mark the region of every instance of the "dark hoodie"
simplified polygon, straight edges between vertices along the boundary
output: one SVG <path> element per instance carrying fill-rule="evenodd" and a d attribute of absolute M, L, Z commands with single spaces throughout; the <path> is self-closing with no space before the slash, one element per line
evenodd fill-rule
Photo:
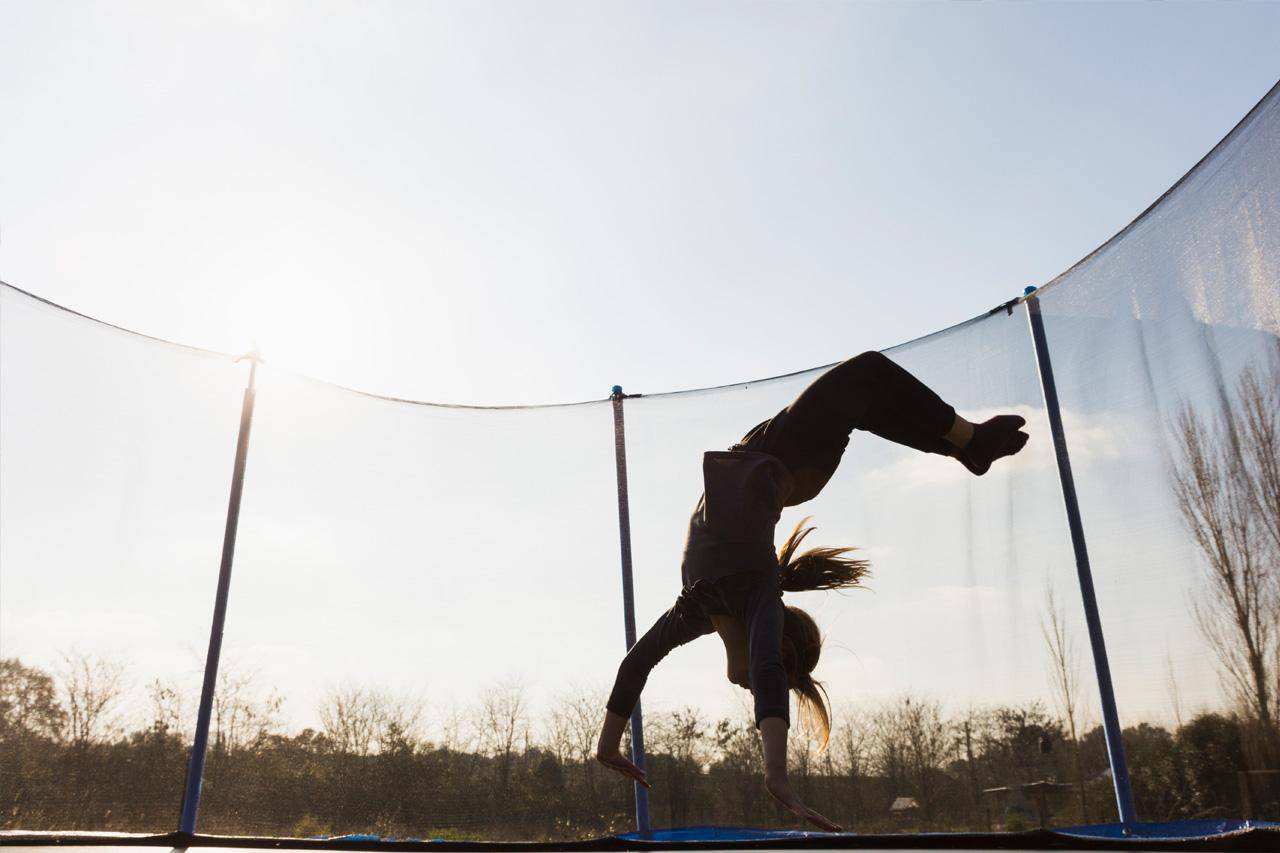
<path fill-rule="evenodd" d="M 613 713 L 629 717 L 647 681 L 648 674 L 672 649 L 715 630 L 709 616 L 722 614 L 736 619 L 748 628 L 750 675 L 757 724 L 770 716 L 789 721 L 788 683 L 781 650 L 784 613 L 779 586 L 779 568 L 774 548 L 775 528 L 793 485 L 788 469 L 772 454 L 748 450 L 708 451 L 703 458 L 704 490 L 690 520 L 682 567 L 683 589 L 676 601 L 633 646 L 621 664 L 607 706 Z"/>

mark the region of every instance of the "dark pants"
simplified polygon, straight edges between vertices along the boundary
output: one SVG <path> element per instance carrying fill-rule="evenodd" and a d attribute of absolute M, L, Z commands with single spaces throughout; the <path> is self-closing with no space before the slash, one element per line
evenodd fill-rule
<path fill-rule="evenodd" d="M 852 431 L 858 428 L 886 439 L 925 452 L 948 455 L 953 447 L 944 437 L 954 423 L 955 410 L 920 381 L 881 353 L 868 351 L 839 364 L 817 378 L 787 408 L 750 431 L 733 449 L 761 451 L 777 457 L 790 471 L 796 483 L 786 505 L 800 504 L 816 496 L 835 471 Z"/>

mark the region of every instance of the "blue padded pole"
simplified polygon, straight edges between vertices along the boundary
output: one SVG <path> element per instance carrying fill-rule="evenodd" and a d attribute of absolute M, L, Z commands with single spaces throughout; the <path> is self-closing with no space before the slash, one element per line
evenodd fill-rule
<path fill-rule="evenodd" d="M 627 651 L 635 645 L 637 638 L 634 597 L 625 439 L 625 429 L 623 408 L 625 396 L 620 386 L 614 386 L 612 392 L 617 482 L 625 635 Z M 645 769 L 644 733 L 641 704 L 638 700 L 631 716 L 632 760 L 640 769 Z M 646 839 L 651 833 L 648 790 L 638 783 L 634 783 L 637 831 Z"/>
<path fill-rule="evenodd" d="M 1109 665 L 1075 486 L 1069 458 L 1056 387 L 1040 308 L 1034 287 L 1027 287 L 1025 294 L 1029 320 L 1053 441 L 1080 586 L 1099 689 L 1107 747 L 1120 820 L 1127 833 L 1137 820 L 1133 800 L 1127 763 Z"/>
<path fill-rule="evenodd" d="M 246 356 L 250 361 L 250 376 L 244 394 L 223 543 L 213 619 L 194 739 L 187 775 L 180 826 L 180 832 L 194 835 L 202 786 L 212 708 L 220 658 L 241 499 L 255 396 L 255 384 L 258 356 L 256 352 Z"/>

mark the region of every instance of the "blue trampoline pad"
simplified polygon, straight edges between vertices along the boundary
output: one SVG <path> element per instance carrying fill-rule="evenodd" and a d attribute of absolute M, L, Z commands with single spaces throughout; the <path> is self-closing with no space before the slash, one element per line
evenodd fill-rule
<path fill-rule="evenodd" d="M 936 833 L 868 836 L 851 833 L 833 833 L 767 830 L 743 827 L 698 826 L 654 831 L 646 839 L 657 845 L 681 845 L 711 842 L 743 842 L 773 846 L 783 841 L 786 848 L 822 849 L 828 846 L 833 849 L 929 849 L 1125 849 L 1131 847 L 1149 849 L 1236 849 L 1260 849 L 1280 851 L 1280 823 L 1232 820 L 1200 820 L 1162 823 L 1142 823 L 1126 828 L 1118 824 L 1099 824 L 1020 833 Z M 646 838 L 637 832 L 618 836 L 627 841 L 642 841 Z M 1239 843 L 1251 845 L 1242 847 L 1217 847 L 1218 843 L 1229 845 Z"/>
<path fill-rule="evenodd" d="M 307 838 L 207 836 L 176 833 L 149 836 L 118 833 L 34 833 L 0 832 L 0 845 L 37 853 L 135 853 L 141 848 L 166 853 L 202 847 L 210 853 L 233 853 L 244 850 L 312 851 L 317 850 L 386 851 L 484 851 L 525 850 L 603 851 L 669 849 L 740 850 L 828 850 L 905 851 L 944 850 L 998 851 L 1067 850 L 1145 850 L 1280 851 L 1280 823 L 1215 820 L 1136 824 L 1127 832 L 1119 825 L 1108 824 L 1014 833 L 941 833 L 874 835 L 768 830 L 745 827 L 701 826 L 656 830 L 643 839 L 638 833 L 567 842 L 460 841 L 424 838 L 388 838 L 371 835 Z"/>

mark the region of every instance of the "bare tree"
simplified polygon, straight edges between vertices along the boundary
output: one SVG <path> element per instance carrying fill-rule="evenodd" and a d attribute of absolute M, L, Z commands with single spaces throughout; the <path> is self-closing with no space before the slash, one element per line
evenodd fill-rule
<path fill-rule="evenodd" d="M 943 770 L 954 755 L 954 743 L 948 735 L 948 726 L 943 717 L 940 702 L 919 700 L 913 702 L 908 698 L 903 702 L 902 709 L 907 737 L 909 765 L 916 778 L 922 808 L 927 819 L 932 819 L 937 791 L 941 783 Z"/>
<path fill-rule="evenodd" d="M 956 745 L 951 737 L 938 702 L 905 695 L 879 710 L 875 717 L 874 763 L 878 772 L 885 777 L 898 792 L 910 792 L 918 799 L 926 820 L 932 820 L 934 805 L 945 767 L 955 753 Z"/>
<path fill-rule="evenodd" d="M 152 709 L 151 727 L 153 732 L 161 735 L 168 734 L 181 735 L 184 731 L 187 720 L 187 696 L 176 684 L 156 678 L 148 685 L 147 689 Z"/>
<path fill-rule="evenodd" d="M 504 795 L 509 791 L 512 765 L 517 745 L 528 737 L 527 702 L 525 684 L 518 679 L 511 679 L 491 686 L 482 692 L 480 702 L 478 728 L 481 747 L 498 761 L 500 786 Z"/>
<path fill-rule="evenodd" d="M 425 702 L 419 697 L 382 692 L 373 692 L 376 713 L 377 729 L 376 741 L 379 752 L 412 751 L 418 748 L 422 742 L 422 724 L 425 714 Z"/>
<path fill-rule="evenodd" d="M 819 744 L 816 739 L 817 735 L 806 726 L 797 726 L 792 731 L 789 739 L 788 756 L 788 767 L 792 783 L 803 800 L 817 808 L 821 808 L 822 804 L 814 799 L 812 791 L 812 781 L 817 772 L 817 766 L 820 762 L 819 757 Z"/>
<path fill-rule="evenodd" d="M 1080 713 L 1080 676 L 1078 655 L 1074 639 L 1068 635 L 1065 616 L 1056 599 L 1053 584 L 1046 584 L 1045 614 L 1041 626 L 1049 657 L 1049 675 L 1054 701 L 1067 725 L 1072 751 L 1073 765 L 1078 791 L 1082 820 L 1087 823 L 1088 816 L 1084 777 L 1080 754 L 1078 720 Z"/>
<path fill-rule="evenodd" d="M 94 656 L 75 649 L 61 654 L 65 666 L 60 674 L 64 705 L 67 713 L 68 739 L 74 744 L 79 745 L 112 740 L 122 732 L 122 722 L 117 711 L 127 689 L 124 665 L 115 660 Z"/>
<path fill-rule="evenodd" d="M 590 777 L 595 765 L 594 756 L 601 715 L 606 701 L 605 693 L 599 689 L 575 687 L 559 695 L 547 720 L 546 727 L 548 745 L 562 762 L 581 762 Z"/>
<path fill-rule="evenodd" d="M 1239 378 L 1237 399 L 1239 428 L 1241 433 L 1242 455 L 1247 459 L 1242 471 L 1248 480 L 1249 498 L 1272 548 L 1272 578 L 1276 575 L 1275 557 L 1280 554 L 1280 343 L 1272 353 L 1270 363 L 1265 373 L 1254 367 L 1245 370 Z"/>
<path fill-rule="evenodd" d="M 975 732 L 981 737 L 985 713 L 971 706 L 954 724 L 957 737 L 957 745 L 963 760 L 968 792 L 968 798 L 974 826 L 989 824 L 989 821 L 982 821 L 986 812 L 982 798 L 982 788 L 978 781 L 978 769 L 976 765 L 975 744 Z"/>
<path fill-rule="evenodd" d="M 842 721 L 835 725 L 832 735 L 833 750 L 839 757 L 840 766 L 843 772 L 854 778 L 866 775 L 870 758 L 871 732 L 866 720 L 852 712 L 844 714 Z"/>
<path fill-rule="evenodd" d="M 864 814 L 861 779 L 869 774 L 869 765 L 871 760 L 872 730 L 870 722 L 864 714 L 851 710 L 843 715 L 832 734 L 832 752 L 848 781 L 849 795 L 848 800 L 855 816 L 860 817 Z"/>
<path fill-rule="evenodd" d="M 717 786 L 720 796 L 727 801 L 739 823 L 746 824 L 755 819 L 765 789 L 758 781 L 763 770 L 763 761 L 759 736 L 751 712 L 742 712 L 735 718 L 723 719 L 717 722 L 712 736 L 718 753 L 718 769 L 725 781 Z"/>
<path fill-rule="evenodd" d="M 260 696 L 255 673 L 240 671 L 225 664 L 220 669 L 213 704 L 214 751 L 220 753 L 247 748 L 263 741 L 267 736 L 280 729 L 283 698 L 272 690 Z"/>
<path fill-rule="evenodd" d="M 1280 350 L 1264 378 L 1254 366 L 1241 373 L 1234 397 L 1224 400 L 1216 418 L 1204 418 L 1186 403 L 1174 419 L 1179 444 L 1172 467 L 1173 488 L 1183 522 L 1205 561 L 1208 583 L 1207 595 L 1192 604 L 1195 621 L 1217 657 L 1225 683 L 1260 730 L 1265 761 L 1280 759 L 1280 739 L 1277 735 L 1276 712 L 1280 656 L 1280 451 Z"/>
<path fill-rule="evenodd" d="M 907 794 L 910 780 L 907 738 L 899 709 L 901 700 L 896 704 L 886 704 L 875 712 L 872 723 L 873 727 L 871 757 L 872 772 L 886 780 L 894 797 Z"/>
<path fill-rule="evenodd" d="M 655 770 L 661 769 L 667 804 L 669 821 L 673 825 L 686 824 L 694 802 L 696 785 L 704 766 L 709 760 L 707 727 L 696 708 L 687 707 L 667 714 L 653 714 L 646 720 L 649 760 Z"/>
<path fill-rule="evenodd" d="M 317 711 L 324 731 L 336 751 L 343 754 L 366 756 L 372 753 L 377 728 L 373 710 L 363 689 L 351 687 L 330 690 L 321 700 Z"/>
<path fill-rule="evenodd" d="M 549 713 L 544 722 L 544 742 L 559 763 L 566 766 L 573 761 L 573 738 L 569 716 L 561 700 Z"/>
<path fill-rule="evenodd" d="M 469 753 L 476 747 L 476 728 L 471 722 L 471 715 L 467 709 L 455 703 L 451 704 L 440 709 L 438 717 L 438 728 L 440 736 L 440 747 L 448 752 Z"/>

